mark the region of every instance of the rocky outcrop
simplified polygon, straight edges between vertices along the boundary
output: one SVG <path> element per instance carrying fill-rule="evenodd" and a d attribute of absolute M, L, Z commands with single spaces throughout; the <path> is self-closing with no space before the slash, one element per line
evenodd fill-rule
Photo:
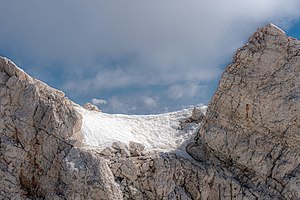
<path fill-rule="evenodd" d="M 96 106 L 90 103 L 85 103 L 82 107 L 88 110 L 92 111 L 96 111 L 100 112 L 99 108 Z"/>
<path fill-rule="evenodd" d="M 115 191 L 119 187 L 114 183 L 112 174 L 107 166 L 106 162 L 102 162 L 102 159 L 81 148 L 81 135 L 80 131 L 81 125 L 81 115 L 74 110 L 74 103 L 65 98 L 62 92 L 51 88 L 45 84 L 29 76 L 8 59 L 0 57 L 0 62 L 0 179 L 0 199 L 84 199 L 93 197 L 94 194 L 104 199 L 119 199 L 120 195 Z M 95 177 L 96 173 L 102 176 Z M 88 180 L 92 183 L 87 184 Z"/>
<path fill-rule="evenodd" d="M 0 62 L 0 134 L 0 174 L 1 178 L 0 191 L 0 197 L 3 199 L 19 199 L 27 196 L 38 197 L 43 197 L 54 192 L 54 187 L 59 179 L 59 169 L 61 166 L 61 162 L 68 153 L 72 146 L 81 143 L 76 138 L 79 130 L 80 124 L 77 123 L 80 116 L 75 113 L 71 106 L 71 102 L 64 99 L 64 93 L 50 88 L 43 83 L 30 77 L 7 59 L 1 57 Z"/>
<path fill-rule="evenodd" d="M 120 190 L 124 199 L 135 199 L 139 200 L 150 199 L 168 199 L 173 200 L 177 199 L 186 200 L 194 200 L 203 199 L 207 200 L 224 199 L 241 199 L 245 197 L 256 199 L 246 187 L 242 187 L 239 182 L 233 180 L 230 172 L 224 167 L 216 165 L 212 165 L 207 163 L 203 164 L 196 161 L 184 159 L 172 153 L 162 153 L 154 154 L 143 150 L 142 144 L 131 142 L 129 146 L 123 143 L 118 142 L 102 150 L 98 149 L 93 150 L 94 154 L 98 154 L 108 162 L 108 165 L 112 172 L 116 183 L 120 186 Z M 142 152 L 141 155 L 132 155 L 124 152 Z"/>
<path fill-rule="evenodd" d="M 300 75 L 300 42 L 293 38 L 287 37 L 283 31 L 273 25 L 269 24 L 255 32 L 249 39 L 248 43 L 237 51 L 233 61 L 225 70 L 220 81 L 219 86 L 210 103 L 201 130 L 196 138 L 195 143 L 189 145 L 188 150 L 193 157 L 203 163 L 212 163 L 218 161 L 220 165 L 227 168 L 233 174 L 233 179 L 245 187 L 250 188 L 251 193 L 258 197 L 266 199 L 300 199 L 299 175 L 300 171 Z"/>

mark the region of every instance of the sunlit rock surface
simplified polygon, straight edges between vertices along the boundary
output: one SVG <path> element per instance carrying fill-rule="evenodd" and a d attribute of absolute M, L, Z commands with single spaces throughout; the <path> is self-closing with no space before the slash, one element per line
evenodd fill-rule
<path fill-rule="evenodd" d="M 253 195 L 263 199 L 300 199 L 299 175 L 300 153 L 300 42 L 293 38 L 287 37 L 282 30 L 270 24 L 255 32 L 249 39 L 248 43 L 237 51 L 233 61 L 225 70 L 221 78 L 218 89 L 209 104 L 207 114 L 194 144 L 189 145 L 188 150 L 194 158 L 202 162 L 212 162 L 216 159 L 232 173 L 234 181 L 249 189 Z"/>

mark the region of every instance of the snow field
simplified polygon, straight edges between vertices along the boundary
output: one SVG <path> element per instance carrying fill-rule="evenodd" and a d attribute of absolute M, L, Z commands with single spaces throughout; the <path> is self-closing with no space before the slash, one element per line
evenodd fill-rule
<path fill-rule="evenodd" d="M 192 115 L 192 108 L 176 112 L 156 115 L 133 115 L 111 114 L 87 110 L 81 107 L 77 107 L 78 112 L 83 116 L 81 131 L 83 135 L 85 146 L 102 147 L 111 146 L 112 143 L 116 141 L 120 141 L 127 144 L 132 141 L 144 144 L 147 150 L 156 150 L 165 152 L 170 151 L 178 152 L 183 151 L 185 152 L 185 144 L 194 137 L 199 128 L 199 124 L 193 123 L 188 124 L 185 128 L 181 129 L 180 122 L 188 118 Z M 206 108 L 205 106 L 199 108 L 205 112 Z"/>

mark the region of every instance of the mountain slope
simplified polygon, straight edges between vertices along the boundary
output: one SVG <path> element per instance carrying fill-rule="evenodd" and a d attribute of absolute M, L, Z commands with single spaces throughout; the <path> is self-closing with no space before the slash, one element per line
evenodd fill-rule
<path fill-rule="evenodd" d="M 134 199 L 251 199 L 299 199 L 300 164 L 299 141 L 300 127 L 299 123 L 300 97 L 300 41 L 286 36 L 284 32 L 276 26 L 270 24 L 257 30 L 243 47 L 237 51 L 233 61 L 224 72 L 218 88 L 207 109 L 206 116 L 204 110 L 188 110 L 154 116 L 139 116 L 111 115 L 94 111 L 88 111 L 64 97 L 64 94 L 29 76 L 8 59 L 0 57 L 0 199 L 96 199 L 111 200 Z M 183 158 L 185 145 L 189 143 L 196 131 L 196 136 L 187 147 L 187 151 L 194 159 Z"/>

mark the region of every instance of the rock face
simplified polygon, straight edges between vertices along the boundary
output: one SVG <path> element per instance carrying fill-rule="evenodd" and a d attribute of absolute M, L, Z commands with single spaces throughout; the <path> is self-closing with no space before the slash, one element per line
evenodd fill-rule
<path fill-rule="evenodd" d="M 219 86 L 208 107 L 207 113 L 202 128 L 197 137 L 195 143 L 189 145 L 188 150 L 192 156 L 203 163 L 212 162 L 217 159 L 232 173 L 234 180 L 239 182 L 243 187 L 248 187 L 255 196 L 266 199 L 300 199 L 300 193 L 300 90 L 300 41 L 286 36 L 284 32 L 271 23 L 255 32 L 250 38 L 247 44 L 237 51 L 233 61 L 226 69 L 222 76 Z"/>
<path fill-rule="evenodd" d="M 83 145 L 81 131 L 82 117 L 75 109 L 78 105 L 65 98 L 64 94 L 29 76 L 17 67 L 8 59 L 0 57 L 0 199 L 92 199 L 111 200 L 134 199 L 196 199 L 210 200 L 221 199 L 300 199 L 300 118 L 300 42 L 292 38 L 286 37 L 284 32 L 270 24 L 256 31 L 245 46 L 238 50 L 233 61 L 224 72 L 219 87 L 209 105 L 207 115 L 195 109 L 191 117 L 182 122 L 182 126 L 187 126 L 190 122 L 203 124 L 194 142 L 188 145 L 187 150 L 195 160 L 181 158 L 173 153 L 148 152 L 142 144 L 131 142 L 127 145 L 121 142 L 114 142 L 111 147 L 100 148 Z"/>
<path fill-rule="evenodd" d="M 73 103 L 65 98 L 62 92 L 51 88 L 45 84 L 32 78 L 18 68 L 9 60 L 1 57 L 0 60 L 0 199 L 84 199 L 99 196 L 104 199 L 120 199 L 121 195 L 106 162 L 98 156 L 81 148 L 81 135 L 80 131 L 81 123 L 81 116 L 75 111 Z M 94 176 L 100 174 L 102 176 Z"/>

